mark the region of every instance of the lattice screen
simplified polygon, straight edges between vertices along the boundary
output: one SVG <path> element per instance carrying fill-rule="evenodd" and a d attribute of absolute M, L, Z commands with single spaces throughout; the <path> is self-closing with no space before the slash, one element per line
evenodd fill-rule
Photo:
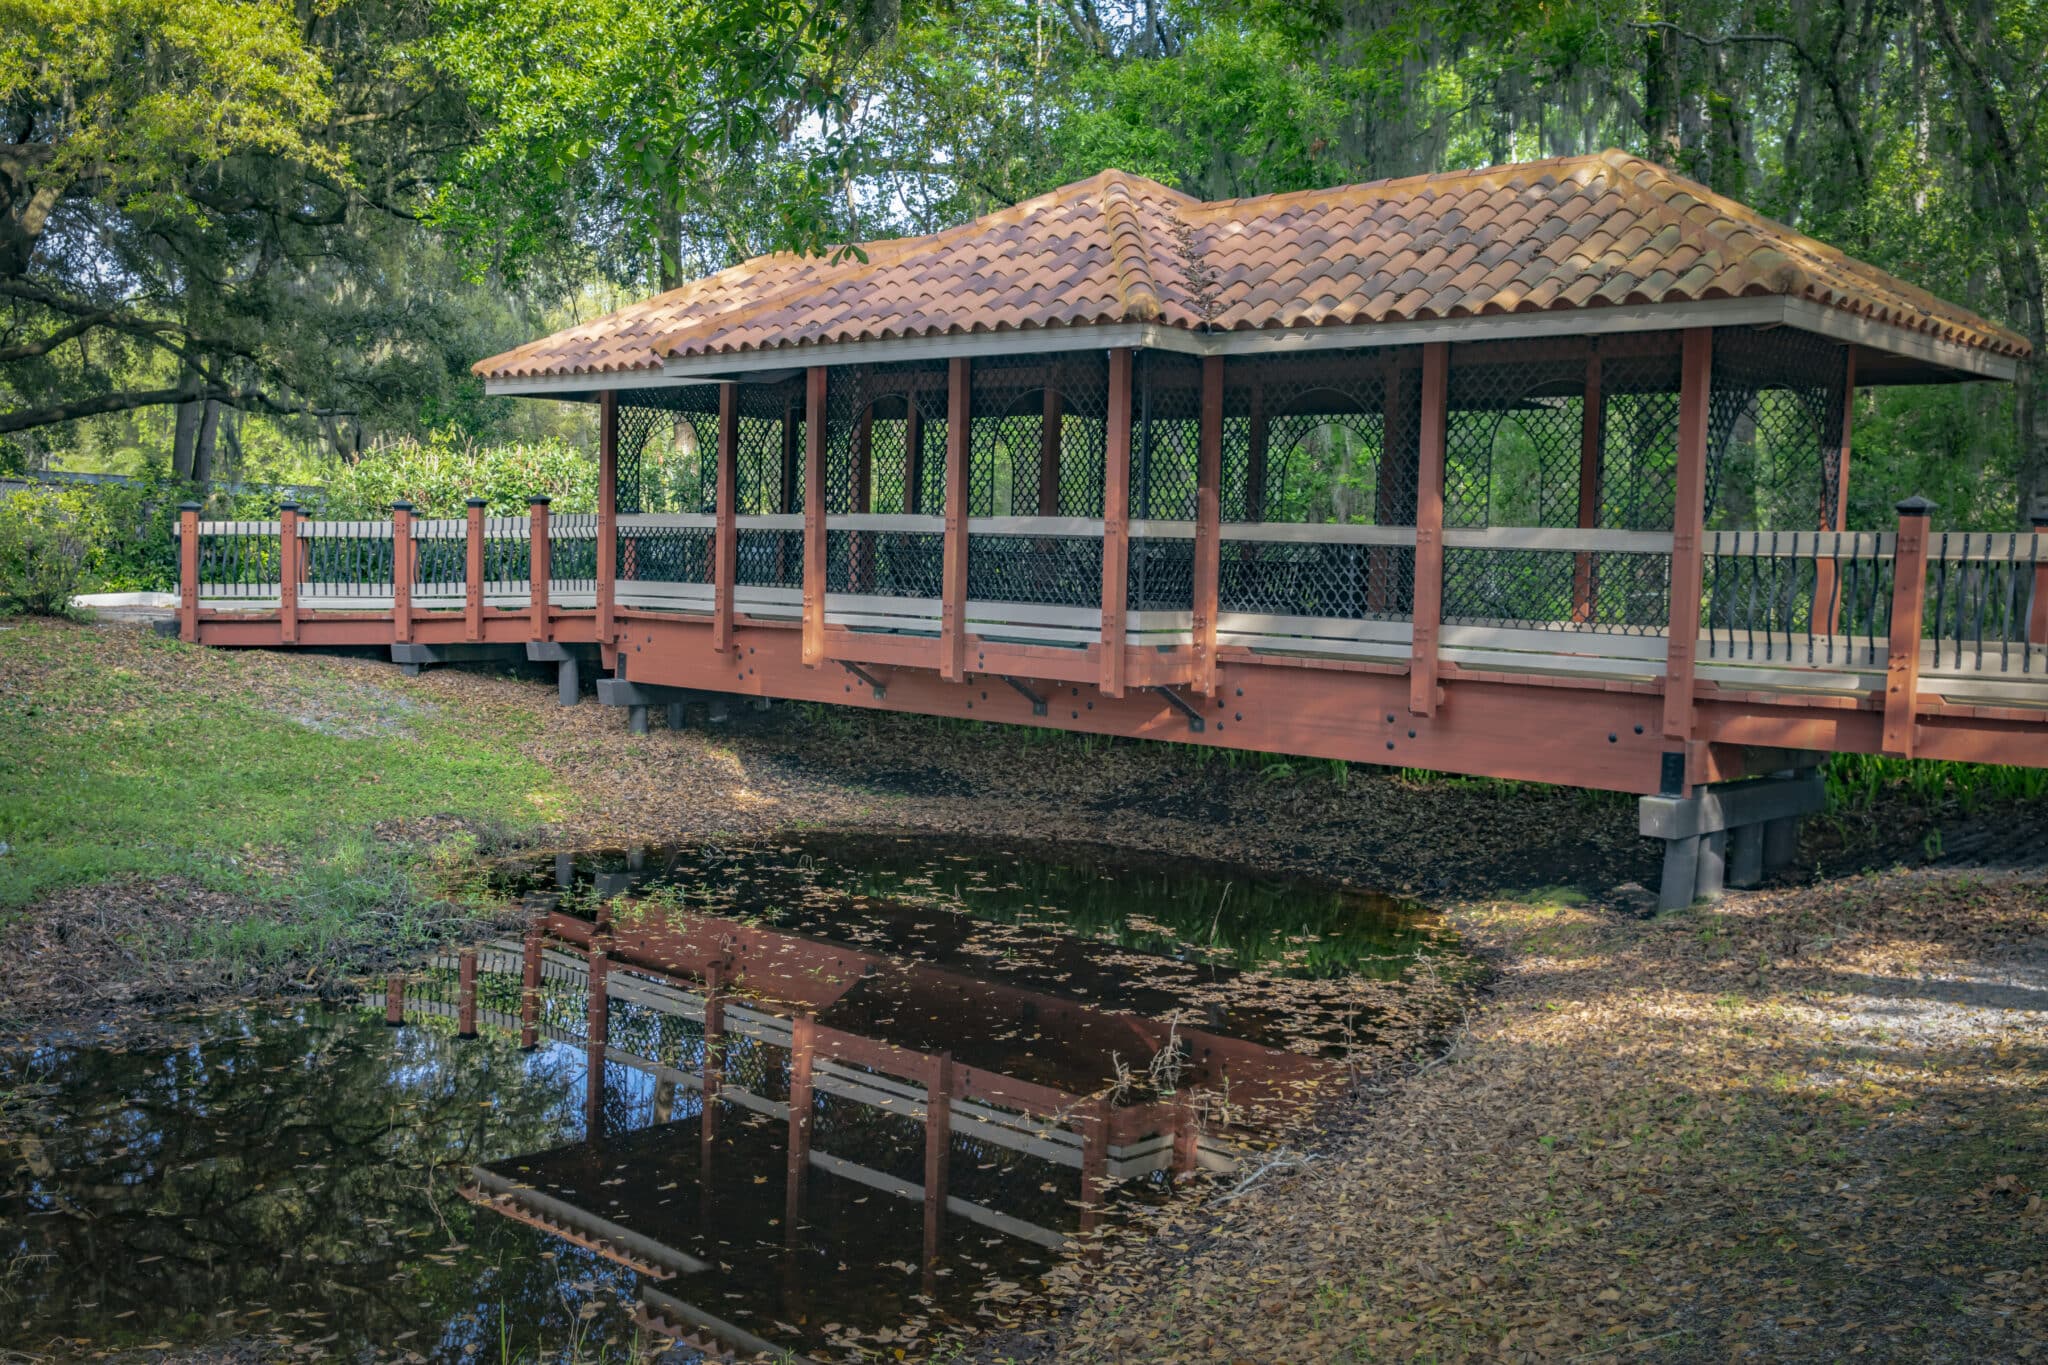
<path fill-rule="evenodd" d="M 1846 353 L 1841 344 L 1796 328 L 1718 328 L 1714 335 L 1710 418 L 1711 436 L 1707 494 L 1708 526 L 1723 529 L 1835 529 L 1840 447 L 1846 385 Z"/>
<path fill-rule="evenodd" d="M 969 513 L 976 516 L 1011 515 L 1101 516 L 1107 429 L 1107 357 L 1100 351 L 976 360 L 970 372 L 972 421 L 970 437 Z"/>
<path fill-rule="evenodd" d="M 618 405 L 617 468 L 618 511 L 623 514 L 647 512 L 711 512 L 715 510 L 718 389 L 714 384 L 623 391 Z"/>

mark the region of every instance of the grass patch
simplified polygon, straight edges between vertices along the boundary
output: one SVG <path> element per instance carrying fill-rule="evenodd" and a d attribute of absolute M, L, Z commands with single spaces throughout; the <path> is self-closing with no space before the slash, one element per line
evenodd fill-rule
<path fill-rule="evenodd" d="M 262 959 L 318 953 L 375 917 L 402 942 L 419 903 L 417 880 L 444 842 L 473 852 L 476 829 L 514 833 L 562 816 L 570 797 L 551 772 L 521 752 L 535 721 L 411 695 L 339 663 L 196 648 L 138 631 L 93 629 L 31 619 L 0 631 L 0 815 L 0 918 L 63 888 L 130 878 L 182 877 L 216 892 L 292 903 L 274 919 L 244 921 L 201 942 L 162 945 L 175 951 Z"/>

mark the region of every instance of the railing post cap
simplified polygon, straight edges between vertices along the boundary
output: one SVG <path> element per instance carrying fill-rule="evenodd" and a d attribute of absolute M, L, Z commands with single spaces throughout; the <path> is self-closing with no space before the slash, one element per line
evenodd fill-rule
<path fill-rule="evenodd" d="M 395 512 L 401 511 L 410 512 L 414 510 L 414 504 L 408 500 L 396 500 L 390 504 L 391 509 Z"/>
<path fill-rule="evenodd" d="M 473 508 L 481 508 L 487 505 L 487 499 L 480 497 L 471 497 L 466 499 L 466 506 Z"/>
<path fill-rule="evenodd" d="M 288 512 L 296 513 L 301 510 L 301 506 L 296 500 L 286 500 L 279 503 L 278 507 L 279 513 Z"/>
<path fill-rule="evenodd" d="M 2048 530 L 2048 508 L 2043 508 L 2032 513 L 2030 519 L 2032 526 L 2038 530 Z"/>
<path fill-rule="evenodd" d="M 535 494 L 537 495 L 530 495 L 528 499 L 530 505 L 535 506 L 548 506 L 551 502 L 551 496 Z"/>
<path fill-rule="evenodd" d="M 178 509 L 182 512 L 197 512 L 202 510 L 202 504 L 196 501 L 185 501 L 178 504 Z"/>
<path fill-rule="evenodd" d="M 1895 509 L 1901 516 L 1927 516 L 1939 505 L 1921 495 L 1915 494 L 1895 504 Z"/>

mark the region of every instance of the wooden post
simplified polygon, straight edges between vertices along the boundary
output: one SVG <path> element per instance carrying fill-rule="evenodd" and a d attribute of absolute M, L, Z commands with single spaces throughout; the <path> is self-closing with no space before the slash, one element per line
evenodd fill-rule
<path fill-rule="evenodd" d="M 180 521 L 180 542 L 179 546 L 180 582 L 179 631 L 181 640 L 195 644 L 198 639 L 199 563 L 200 536 L 199 525 L 200 503 L 184 502 L 179 505 Z"/>
<path fill-rule="evenodd" d="M 1852 346 L 1845 349 L 1841 426 L 1837 454 L 1837 474 L 1835 495 L 1831 506 L 1825 502 L 1820 509 L 1820 531 L 1845 531 L 1848 511 L 1852 429 L 1856 374 L 1856 352 Z M 1828 636 L 1838 634 L 1841 608 L 1839 597 L 1839 565 L 1835 558 L 1823 552 L 1816 555 L 1814 592 L 1811 618 L 1817 634 L 1823 625 Z"/>
<path fill-rule="evenodd" d="M 951 1138 L 950 1103 L 954 1085 L 952 1056 L 948 1051 L 927 1057 L 925 1082 L 927 1094 L 925 1136 L 924 1193 L 924 1268 L 930 1272 L 939 1255 L 944 1223 L 949 1177 Z"/>
<path fill-rule="evenodd" d="M 393 640 L 399 643 L 409 642 L 413 635 L 413 617 L 412 594 L 416 576 L 417 548 L 414 538 L 413 505 L 407 500 L 392 503 L 393 608 Z"/>
<path fill-rule="evenodd" d="M 608 956 L 602 944 L 603 935 L 595 936 L 587 954 L 588 990 L 586 1043 L 594 1047 L 602 1047 L 608 1045 L 609 1027 Z"/>
<path fill-rule="evenodd" d="M 398 1027 L 404 1023 L 403 1013 L 407 979 L 403 973 L 393 972 L 387 976 L 386 1006 L 385 1021 L 388 1026 Z"/>
<path fill-rule="evenodd" d="M 603 1044 L 587 1044 L 586 1049 L 585 1139 L 592 1142 L 601 1142 L 605 1136 L 604 1108 L 605 1050 Z"/>
<path fill-rule="evenodd" d="M 529 598 L 531 615 L 532 639 L 546 642 L 551 636 L 550 602 L 551 567 L 550 512 L 551 499 L 543 495 L 530 496 Z"/>
<path fill-rule="evenodd" d="M 1899 521 L 1894 556 L 1894 578 L 1887 665 L 1882 748 L 1884 753 L 1910 758 L 1915 756 L 1917 736 L 1916 703 L 1926 590 L 1929 515 L 1936 505 L 1916 495 L 1896 504 Z"/>
<path fill-rule="evenodd" d="M 1173 1102 L 1174 1121 L 1172 1171 L 1176 1177 L 1193 1174 L 1199 1167 L 1200 1126 L 1193 1104 L 1183 1095 Z"/>
<path fill-rule="evenodd" d="M 2034 555 L 2034 564 L 2030 618 L 2027 638 L 2030 644 L 2048 646 L 2048 512 L 2037 512 L 2032 516 Z"/>
<path fill-rule="evenodd" d="M 300 575 L 299 508 L 296 502 L 280 503 L 280 593 L 279 616 L 282 642 L 289 644 L 296 642 L 298 637 L 298 586 Z"/>
<path fill-rule="evenodd" d="M 1447 407 L 1448 343 L 1426 343 L 1423 349 L 1421 408 L 1419 416 L 1416 529 L 1409 710 L 1425 717 L 1435 713 L 1443 579 L 1443 527 Z"/>
<path fill-rule="evenodd" d="M 826 570 L 826 393 L 828 370 L 822 366 L 811 366 L 806 373 L 804 548 L 802 603 L 801 660 L 813 668 L 823 662 Z"/>
<path fill-rule="evenodd" d="M 1222 356 L 1209 356 L 1202 360 L 1195 537 L 1193 554 L 1192 633 L 1196 662 L 1195 689 L 1204 696 L 1214 696 L 1216 686 L 1216 652 L 1220 567 L 1220 493 L 1224 406 L 1224 361 Z"/>
<path fill-rule="evenodd" d="M 1133 351 L 1129 348 L 1113 348 L 1109 354 L 1109 380 L 1104 487 L 1103 573 L 1100 607 L 1101 625 L 1100 691 L 1107 697 L 1120 698 L 1125 694 L 1126 608 L 1129 570 L 1128 547 L 1133 395 Z"/>
<path fill-rule="evenodd" d="M 1601 356 L 1596 348 L 1588 354 L 1582 409 L 1581 451 L 1576 523 L 1581 530 L 1593 530 L 1599 526 L 1601 506 L 1604 439 L 1604 400 Z M 1583 551 L 1575 556 L 1572 618 L 1575 624 L 1587 624 L 1594 616 L 1595 562 L 1593 554 Z"/>
<path fill-rule="evenodd" d="M 781 475 L 778 512 L 792 514 L 798 511 L 797 488 L 800 465 L 800 452 L 797 437 L 797 404 L 793 401 L 785 401 L 782 428 L 782 448 Z"/>
<path fill-rule="evenodd" d="M 597 540 L 597 634 L 600 645 L 609 646 L 616 641 L 615 619 L 617 535 L 618 421 L 616 390 L 604 390 L 600 396 L 600 456 Z"/>
<path fill-rule="evenodd" d="M 954 357 L 949 363 L 946 483 L 944 543 L 942 554 L 942 596 L 940 674 L 946 681 L 962 681 L 965 673 L 965 607 L 968 585 L 968 478 L 971 453 L 971 372 L 967 357 Z"/>
<path fill-rule="evenodd" d="M 472 642 L 482 639 L 485 561 L 484 546 L 484 512 L 486 504 L 485 499 L 472 497 L 466 500 L 465 613 L 466 638 Z"/>
<path fill-rule="evenodd" d="M 704 1007 L 704 1058 L 702 1070 L 702 1127 L 703 1157 L 707 1172 L 718 1112 L 718 1103 L 723 1089 L 723 1054 L 724 1048 L 723 997 L 720 993 L 716 970 L 715 966 L 707 972 L 707 991 Z"/>
<path fill-rule="evenodd" d="M 543 940 L 541 931 L 537 926 L 528 928 L 523 939 L 520 1048 L 530 1050 L 537 1046 L 542 984 Z"/>
<path fill-rule="evenodd" d="M 1675 498 L 1663 718 L 1664 739 L 1688 745 L 1693 735 L 1695 670 L 1703 580 L 1703 541 L 1710 388 L 1712 377 L 1712 330 L 1692 327 L 1683 333 Z"/>
<path fill-rule="evenodd" d="M 1404 506 L 1401 501 L 1402 476 L 1412 473 L 1419 477 L 1419 469 L 1408 463 L 1407 436 L 1419 428 L 1419 386 L 1409 384 L 1410 372 L 1420 368 L 1412 346 L 1385 347 L 1381 361 L 1382 385 L 1382 452 L 1375 496 L 1374 524 L 1385 526 L 1413 525 L 1417 516 L 1414 501 Z M 1413 594 L 1404 602 L 1401 597 L 1396 548 L 1369 546 L 1365 555 L 1368 605 L 1372 612 L 1414 611 Z M 1419 489 L 1415 482 L 1405 485 L 1412 491 Z"/>
<path fill-rule="evenodd" d="M 716 461 L 716 486 L 713 581 L 714 585 L 714 650 L 728 654 L 733 648 L 735 587 L 737 568 L 737 531 L 736 520 L 738 428 L 737 384 L 727 383 L 720 388 Z"/>
<path fill-rule="evenodd" d="M 787 1150 L 786 1227 L 793 1227 L 801 1218 L 808 1170 L 813 1112 L 813 1065 L 816 1027 L 814 1018 L 807 1013 L 796 1016 L 792 1026 L 791 1070 Z"/>
<path fill-rule="evenodd" d="M 1110 1115 L 1106 1102 L 1100 1098 L 1087 1102 L 1083 1117 L 1081 1183 L 1081 1230 L 1084 1236 L 1093 1233 L 1098 1227 L 1107 1186 Z"/>
<path fill-rule="evenodd" d="M 905 395 L 906 406 L 905 429 L 905 482 L 903 508 L 907 514 L 917 515 L 922 513 L 922 462 L 923 418 L 918 392 L 914 389 Z"/>
<path fill-rule="evenodd" d="M 1043 516 L 1059 515 L 1062 448 L 1062 423 L 1063 405 L 1061 395 L 1056 386 L 1049 382 L 1043 392 L 1040 446 L 1038 513 Z"/>
<path fill-rule="evenodd" d="M 473 1039 L 477 1037 L 478 953 L 474 950 L 464 950 L 459 954 L 458 1038 Z"/>

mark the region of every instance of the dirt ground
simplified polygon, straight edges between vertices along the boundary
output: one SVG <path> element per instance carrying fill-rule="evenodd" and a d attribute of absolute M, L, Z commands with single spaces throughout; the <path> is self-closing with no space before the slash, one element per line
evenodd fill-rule
<path fill-rule="evenodd" d="M 1882 809 L 1856 827 L 1814 821 L 1787 884 L 1671 915 L 1642 915 L 1658 852 L 1634 834 L 1634 803 L 1562 791 L 1210 758 L 1162 745 L 1084 743 L 880 714 L 779 707 L 630 737 L 619 711 L 555 708 L 552 688 L 531 677 L 442 669 L 400 684 L 387 664 L 300 657 L 262 666 L 326 671 L 463 712 L 482 728 L 515 714 L 534 721 L 525 750 L 578 795 L 563 821 L 516 837 L 467 830 L 488 849 L 609 846 L 810 828 L 951 829 L 983 835 L 1076 837 L 1315 873 L 1413 895 L 1439 908 L 1491 971 L 1476 1008 L 1426 1059 L 1372 1078 L 1245 1185 L 1185 1201 L 1157 1235 L 1112 1246 L 1101 1268 L 1068 1284 L 1065 1310 L 975 1347 L 987 1360 L 1291 1362 L 1430 1359 L 2031 1359 L 2048 1347 L 2048 812 Z M 0 989 L 35 991 L 19 965 L 75 951 L 105 1003 L 152 1007 L 239 987 L 202 968 L 134 955 L 130 928 L 154 915 L 234 917 L 253 910 L 187 884 L 62 893 L 4 929 Z M 446 820 L 427 810 L 380 832 L 395 844 L 434 840 Z"/>

